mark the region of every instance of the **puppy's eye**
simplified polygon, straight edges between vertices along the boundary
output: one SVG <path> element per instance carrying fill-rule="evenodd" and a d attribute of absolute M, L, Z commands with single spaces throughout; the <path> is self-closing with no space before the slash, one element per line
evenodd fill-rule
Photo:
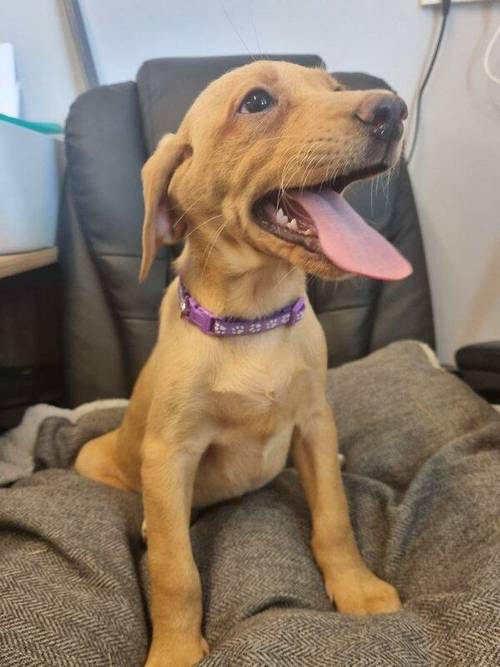
<path fill-rule="evenodd" d="M 239 107 L 238 112 L 244 114 L 251 114 L 265 111 L 271 107 L 275 102 L 274 98 L 269 93 L 262 89 L 254 89 L 248 93 Z"/>

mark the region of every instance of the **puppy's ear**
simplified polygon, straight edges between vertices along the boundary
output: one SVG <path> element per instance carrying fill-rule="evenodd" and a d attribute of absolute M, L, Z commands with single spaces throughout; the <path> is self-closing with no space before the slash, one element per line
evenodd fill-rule
<path fill-rule="evenodd" d="M 145 212 L 142 235 L 142 260 L 139 278 L 141 284 L 146 278 L 159 248 L 163 244 L 172 244 L 182 239 L 184 228 L 175 224 L 169 205 L 167 193 L 170 181 L 176 169 L 190 153 L 191 148 L 174 134 L 167 134 L 160 141 L 155 151 L 143 166 L 141 173 L 142 177 Z"/>

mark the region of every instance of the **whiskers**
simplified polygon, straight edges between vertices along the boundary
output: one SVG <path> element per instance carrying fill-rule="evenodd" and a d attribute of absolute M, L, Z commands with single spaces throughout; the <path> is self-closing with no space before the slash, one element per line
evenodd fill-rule
<path fill-rule="evenodd" d="M 281 277 L 276 283 L 275 287 L 277 287 L 289 277 L 293 271 L 294 272 L 296 269 L 296 267 L 292 265 L 292 267 L 281 276 Z"/>
<path fill-rule="evenodd" d="M 385 199 L 385 209 L 389 208 L 391 196 L 391 183 L 394 176 L 398 177 L 401 166 L 401 161 L 399 160 L 395 165 L 383 173 L 378 175 L 371 179 L 370 190 L 370 208 L 372 219 L 374 216 L 374 200 L 378 195 L 380 188 Z"/>
<path fill-rule="evenodd" d="M 186 239 L 189 237 L 199 229 L 207 224 L 212 221 L 219 218 L 223 217 L 222 214 L 218 214 L 207 219 L 197 225 L 187 234 L 186 234 L 184 238 Z"/>
<path fill-rule="evenodd" d="M 248 16 L 252 29 L 256 47 L 255 56 L 250 50 L 248 45 L 243 36 L 236 26 L 229 13 L 225 5 L 224 0 L 221 0 L 221 7 L 226 19 L 241 43 L 243 47 L 247 52 L 252 61 L 256 61 L 256 54 L 259 59 L 268 60 L 269 56 L 265 54 L 262 49 L 261 44 L 257 31 L 253 16 L 252 7 L 248 4 Z"/>
<path fill-rule="evenodd" d="M 199 197 L 187 207 L 178 219 L 173 223 L 172 227 L 175 228 L 181 221 L 190 210 L 192 210 L 197 203 L 202 199 L 203 195 Z"/>
<path fill-rule="evenodd" d="M 211 254 L 216 244 L 227 225 L 229 224 L 229 220 L 223 220 L 222 224 L 218 228 L 215 233 L 212 241 L 205 252 L 204 257 L 204 261 L 202 271 L 202 278 L 204 278 L 210 257 Z M 217 217 L 223 217 L 222 215 Z"/>

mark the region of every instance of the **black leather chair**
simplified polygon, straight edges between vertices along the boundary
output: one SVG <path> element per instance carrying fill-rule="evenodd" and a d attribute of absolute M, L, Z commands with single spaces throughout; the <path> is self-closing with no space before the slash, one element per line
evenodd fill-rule
<path fill-rule="evenodd" d="M 338 370 L 331 385 L 346 461 L 346 484 L 354 526 L 364 556 L 376 572 L 397 583 L 406 607 L 401 614 L 357 620 L 333 613 L 305 542 L 309 516 L 293 471 L 288 470 L 267 488 L 236 501 L 206 510 L 199 516 L 192 533 L 194 551 L 204 583 L 205 630 L 213 651 L 209 664 L 273 665 L 368 664 L 497 664 L 498 590 L 493 492 L 497 477 L 495 453 L 500 426 L 493 411 L 459 383 L 431 366 L 418 345 L 393 346 L 365 363 Z M 67 647 L 71 645 L 71 664 L 143 664 L 148 638 L 144 547 L 140 544 L 141 498 L 84 479 L 66 469 L 83 441 L 116 426 L 123 413 L 116 403 L 72 416 L 53 412 L 35 429 L 33 419 L 8 443 L 7 470 L 12 475 L 12 454 L 23 444 L 19 481 L 3 489 L 0 520 L 5 554 L 0 572 L 0 612 L 7 620 L 9 636 L 0 664 L 69 664 Z M 156 60 L 142 66 L 136 82 L 103 87 L 82 95 L 73 105 L 67 125 L 67 173 L 60 229 L 60 241 L 65 300 L 62 309 L 64 320 L 66 403 L 76 404 L 97 398 L 126 396 L 156 337 L 158 307 L 177 248 L 163 249 L 145 286 L 138 286 L 142 213 L 140 167 L 164 131 L 174 130 L 193 97 L 212 78 L 248 58 Z M 410 337 L 433 344 L 433 322 L 419 223 L 404 162 L 389 184 L 357 184 L 348 195 L 355 206 L 412 261 L 415 271 L 409 279 L 395 284 L 359 279 L 340 284 L 311 282 L 311 300 L 326 331 L 331 366 L 358 358 L 395 340 Z M 382 81 L 362 74 L 338 74 L 343 81 L 355 87 L 384 86 Z M 492 368 L 500 350 L 498 345 L 487 359 L 477 349 L 470 368 Z M 307 65 L 321 64 L 315 56 L 292 58 Z M 31 455 L 37 472 L 30 476 Z"/>
<path fill-rule="evenodd" d="M 158 308 L 165 286 L 172 278 L 171 265 L 176 249 L 164 248 L 155 263 L 149 279 L 143 286 L 138 285 L 143 208 L 140 177 L 141 166 L 164 133 L 176 130 L 185 112 L 198 93 L 212 80 L 227 70 L 251 61 L 247 56 L 201 58 L 168 58 L 146 62 L 140 69 L 136 81 L 96 88 L 80 96 L 71 107 L 66 129 L 67 172 L 60 228 L 60 245 L 65 297 L 63 307 L 65 353 L 63 363 L 66 388 L 65 404 L 73 405 L 99 398 L 128 396 L 138 373 L 154 343 L 157 327 Z M 348 197 L 361 214 L 397 246 L 413 264 L 414 272 L 410 278 L 398 283 L 386 283 L 365 279 L 357 279 L 339 284 L 311 281 L 309 296 L 327 334 L 330 367 L 364 356 L 394 340 L 411 338 L 434 344 L 432 309 L 425 260 L 417 213 L 405 162 L 390 179 L 358 184 L 351 188 Z M 388 87 L 386 83 L 372 76 L 356 73 L 335 73 L 336 77 L 350 87 L 360 89 Z M 324 65 L 318 56 L 272 56 L 315 67 Z"/>

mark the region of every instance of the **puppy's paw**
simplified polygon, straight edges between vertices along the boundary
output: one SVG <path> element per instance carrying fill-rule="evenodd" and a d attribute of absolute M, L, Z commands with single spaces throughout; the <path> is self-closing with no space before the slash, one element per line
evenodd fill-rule
<path fill-rule="evenodd" d="M 393 586 L 383 581 L 367 570 L 354 570 L 346 573 L 341 577 L 336 577 L 335 581 L 325 582 L 327 593 L 331 601 L 335 603 L 338 611 L 345 614 L 362 615 L 396 612 L 401 608 L 401 604 L 398 593 Z"/>
<path fill-rule="evenodd" d="M 153 643 L 150 650 L 144 667 L 193 667 L 209 653 L 209 648 L 205 639 L 200 636 L 199 640 L 193 643 L 186 643 L 181 637 L 178 642 L 170 642 L 167 644 Z"/>

